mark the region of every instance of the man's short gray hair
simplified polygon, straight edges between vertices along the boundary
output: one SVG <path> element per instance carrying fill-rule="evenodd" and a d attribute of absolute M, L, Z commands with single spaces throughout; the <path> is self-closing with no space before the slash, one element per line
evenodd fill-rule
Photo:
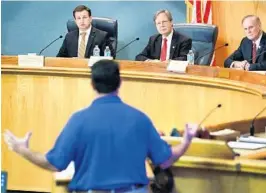
<path fill-rule="evenodd" d="M 160 10 L 156 12 L 153 19 L 154 21 L 154 23 L 159 14 L 164 13 L 165 13 L 167 17 L 169 20 L 170 21 L 172 21 L 173 20 L 172 15 L 168 10 Z"/>
<path fill-rule="evenodd" d="M 261 22 L 259 17 L 255 15 L 246 15 L 242 20 L 242 25 L 244 21 L 248 18 L 254 18 L 255 19 L 257 24 L 261 25 Z"/>

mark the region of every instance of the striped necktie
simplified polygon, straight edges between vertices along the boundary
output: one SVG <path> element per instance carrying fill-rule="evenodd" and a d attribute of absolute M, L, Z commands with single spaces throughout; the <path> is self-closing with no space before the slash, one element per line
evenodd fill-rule
<path fill-rule="evenodd" d="M 257 51 L 256 47 L 256 43 L 254 42 L 253 41 L 252 54 L 252 63 L 254 64 L 256 61 L 256 51 Z"/>
<path fill-rule="evenodd" d="M 80 35 L 81 40 L 78 51 L 78 57 L 80 58 L 84 58 L 85 57 L 85 53 L 86 49 L 85 40 L 86 32 L 82 32 Z"/>
<path fill-rule="evenodd" d="M 164 38 L 163 41 L 163 45 L 161 49 L 161 53 L 160 58 L 161 61 L 165 61 L 166 60 L 167 52 L 167 38 Z"/>

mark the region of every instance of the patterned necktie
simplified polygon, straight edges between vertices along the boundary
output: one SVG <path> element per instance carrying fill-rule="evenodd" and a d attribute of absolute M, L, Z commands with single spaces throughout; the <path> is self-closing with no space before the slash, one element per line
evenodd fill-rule
<path fill-rule="evenodd" d="M 80 35 L 81 40 L 78 51 L 78 57 L 80 58 L 84 58 L 85 57 L 85 53 L 86 49 L 85 40 L 86 32 L 82 32 Z"/>
<path fill-rule="evenodd" d="M 163 45 L 161 49 L 161 53 L 160 58 L 161 61 L 165 61 L 166 60 L 167 50 L 167 38 L 164 38 L 163 41 Z"/>
<path fill-rule="evenodd" d="M 256 54 L 257 48 L 256 50 L 256 45 L 253 41 L 252 52 L 252 63 L 255 63 L 256 61 Z"/>

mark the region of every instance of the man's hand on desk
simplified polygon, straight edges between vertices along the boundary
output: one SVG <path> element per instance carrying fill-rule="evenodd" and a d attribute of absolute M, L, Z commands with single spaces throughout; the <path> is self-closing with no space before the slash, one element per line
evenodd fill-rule
<path fill-rule="evenodd" d="M 249 71 L 250 65 L 251 64 L 247 62 L 244 67 L 245 70 L 248 71 Z"/>
<path fill-rule="evenodd" d="M 247 63 L 247 61 L 245 60 L 243 61 L 234 61 L 231 66 L 233 68 L 240 69 L 244 70 L 245 66 Z"/>

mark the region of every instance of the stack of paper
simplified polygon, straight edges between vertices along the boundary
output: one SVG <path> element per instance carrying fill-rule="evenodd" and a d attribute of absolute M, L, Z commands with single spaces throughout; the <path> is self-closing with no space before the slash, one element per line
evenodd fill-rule
<path fill-rule="evenodd" d="M 253 136 L 249 136 L 247 137 L 240 137 L 239 140 L 241 142 L 254 143 L 261 144 L 265 144 L 266 146 L 266 138 L 255 137 Z"/>
<path fill-rule="evenodd" d="M 240 142 L 230 141 L 232 142 L 228 142 L 229 147 L 235 149 L 244 149 L 253 150 L 262 148 L 266 148 L 266 144 L 260 144 L 252 143 L 244 142 Z"/>

